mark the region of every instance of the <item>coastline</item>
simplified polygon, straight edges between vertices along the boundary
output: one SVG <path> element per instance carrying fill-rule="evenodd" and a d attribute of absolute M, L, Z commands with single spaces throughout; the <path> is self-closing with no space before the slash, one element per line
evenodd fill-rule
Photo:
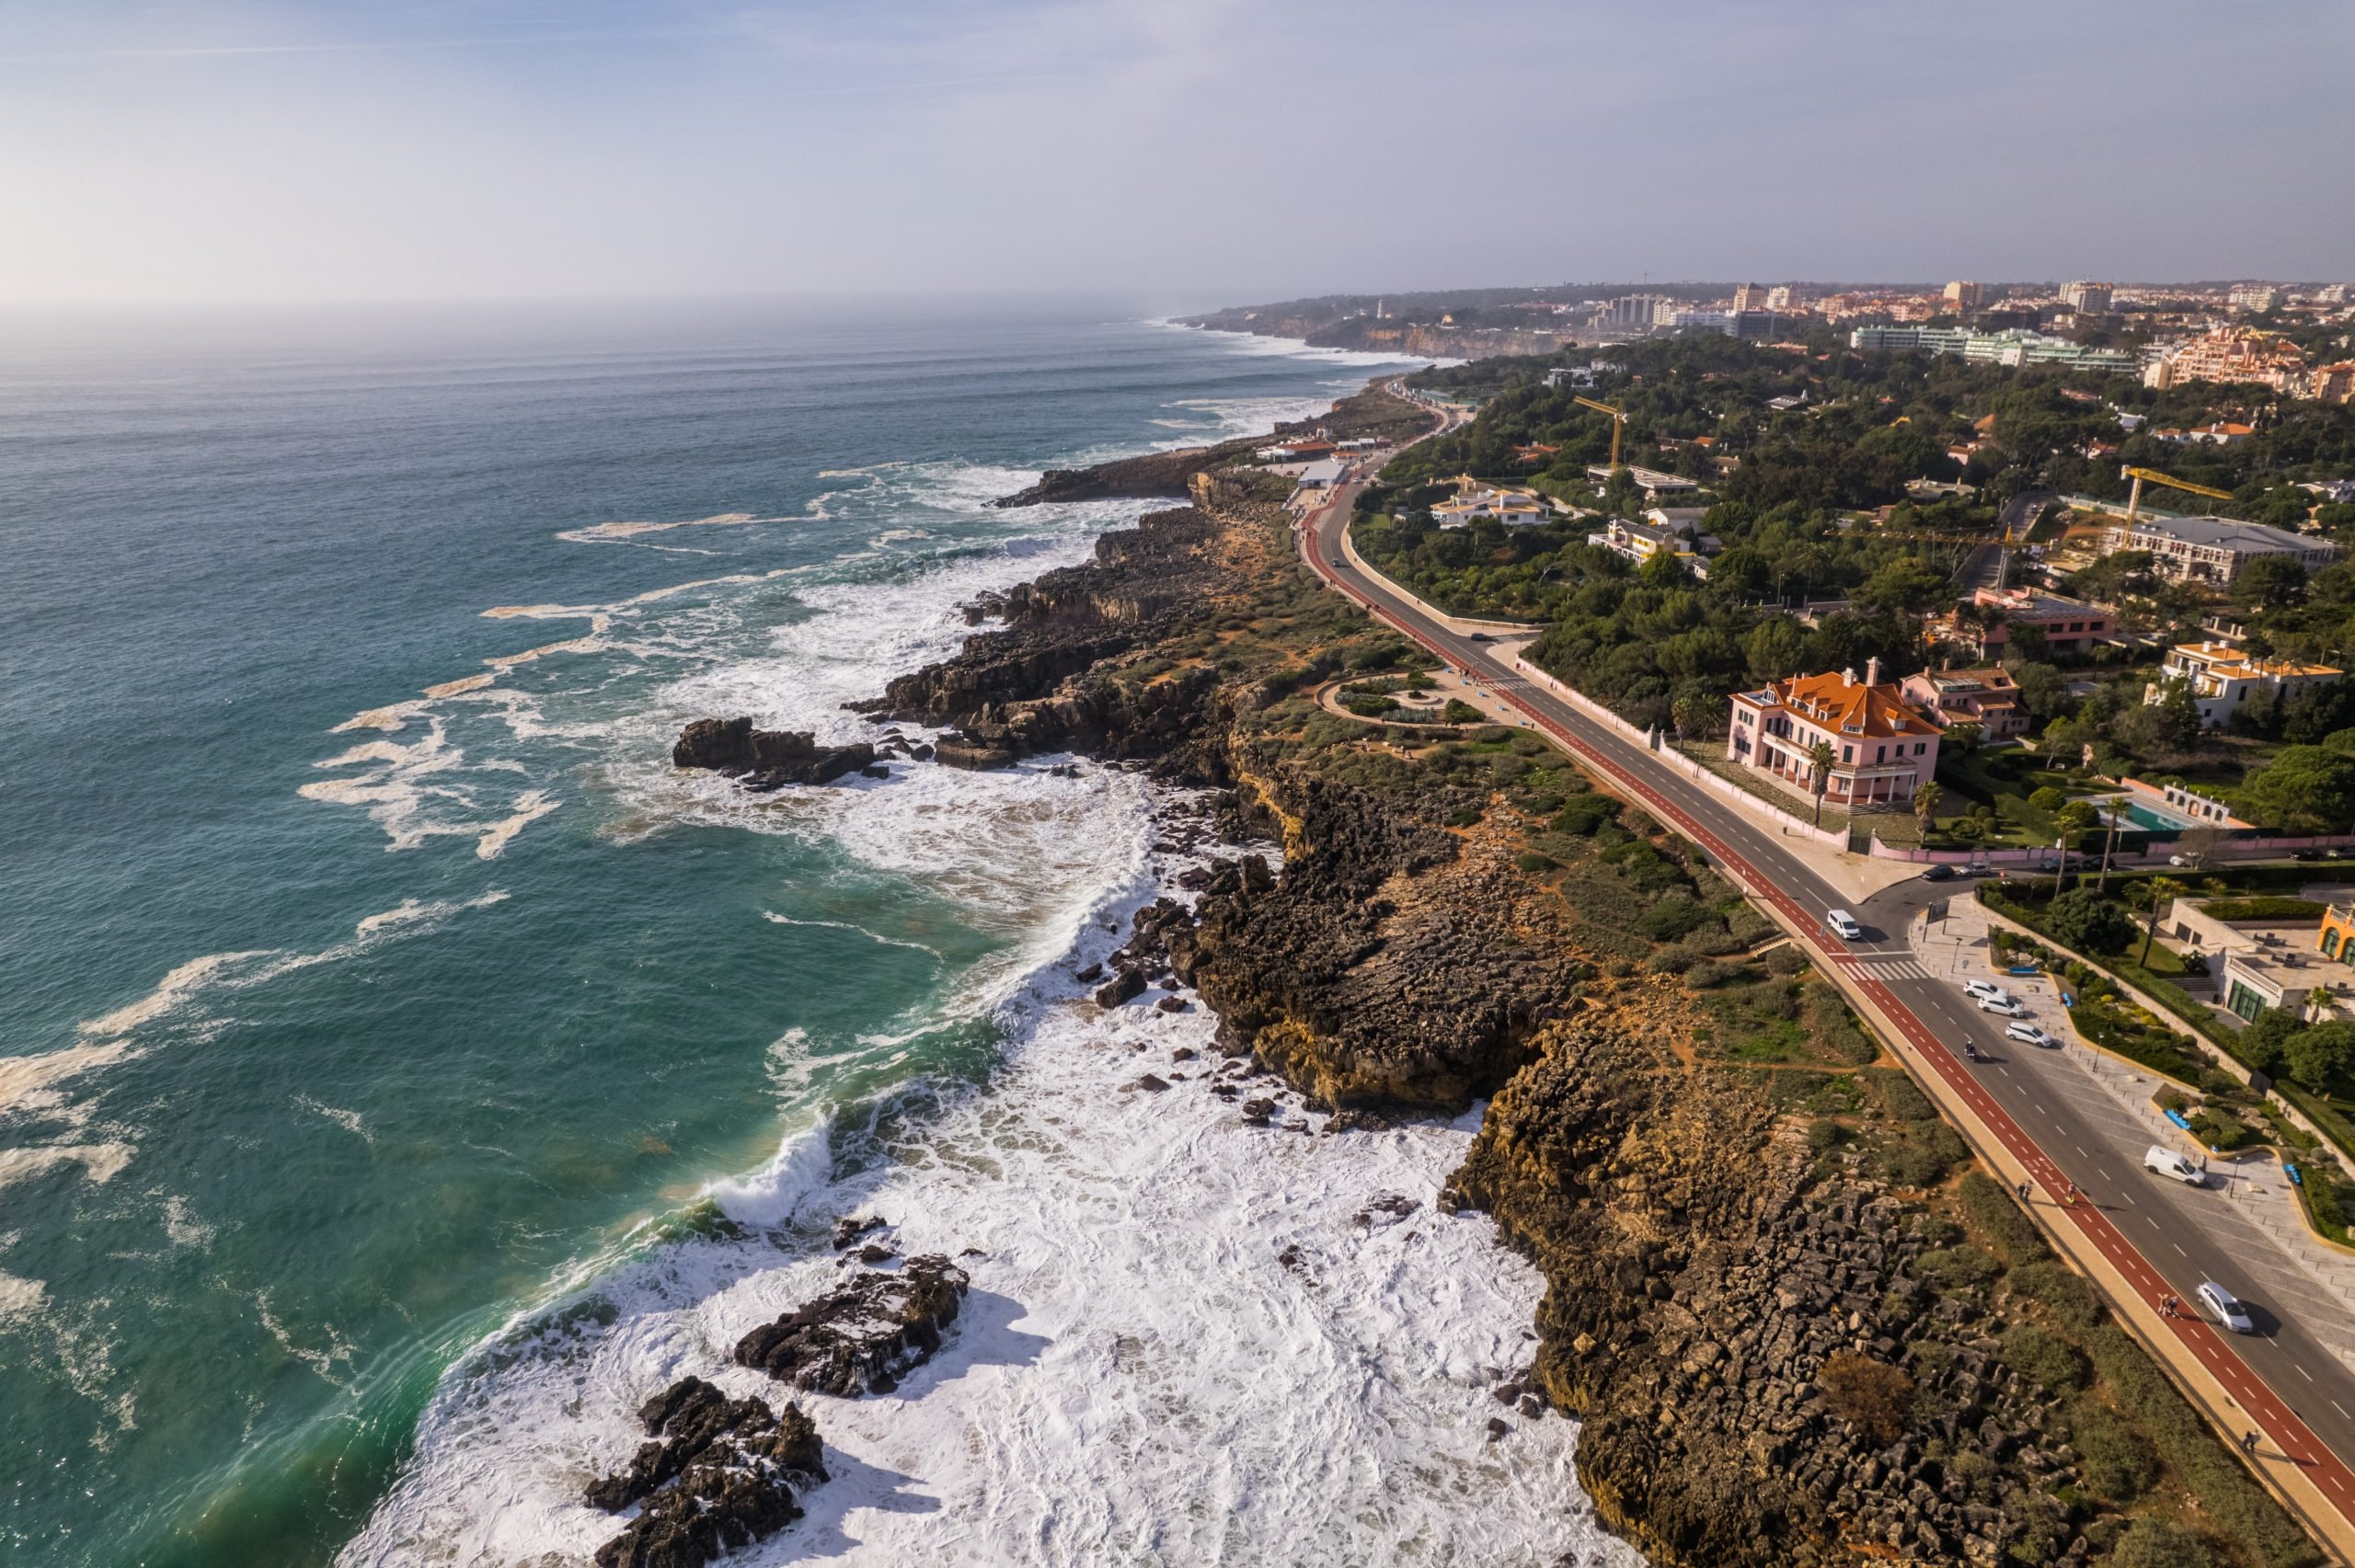
<path fill-rule="evenodd" d="M 2127 1528 L 2120 1516 L 2051 1499 L 2076 1474 L 2050 1386 L 1999 1361 L 2020 1333 L 2100 1335 L 2098 1307 L 2062 1309 L 1940 1280 L 1956 1243 L 1993 1268 L 2050 1269 L 1998 1191 L 1967 1168 L 1970 1152 L 1903 1071 L 1792 953 L 1751 952 L 1769 925 L 1686 844 L 1594 787 L 1535 735 L 1350 722 L 1295 695 L 1335 669 L 1412 668 L 1407 647 L 1304 578 L 1275 485 L 1214 461 L 1189 484 L 1190 505 L 1099 540 L 1094 562 L 1041 578 L 952 659 L 894 681 L 872 711 L 953 731 L 942 759 L 983 768 L 1060 749 L 1130 760 L 1175 781 L 1232 792 L 1235 811 L 1287 848 L 1281 874 L 1222 891 L 1155 928 L 1178 980 L 1197 985 L 1228 1058 L 1275 1071 L 1334 1127 L 1487 1105 L 1469 1153 L 1439 1196 L 1449 1212 L 1489 1215 L 1500 1242 L 1546 1275 L 1536 1363 L 1493 1391 L 1526 1414 L 1557 1405 L 1580 1418 L 1577 1477 L 1607 1528 L 1661 1563 L 1832 1563 L 1863 1550 L 1910 1561 L 2084 1560 Z M 1777 1098 L 1775 1075 L 1713 1062 L 1710 988 L 1738 976 L 1786 1008 L 1832 1070 L 1805 1104 Z M 1939 1484 L 1949 1460 L 1972 1467 L 1967 1490 Z M 1185 611 L 1159 600 L 1144 584 L 1181 586 Z M 1695 911 L 1655 930 L 1663 900 Z"/>

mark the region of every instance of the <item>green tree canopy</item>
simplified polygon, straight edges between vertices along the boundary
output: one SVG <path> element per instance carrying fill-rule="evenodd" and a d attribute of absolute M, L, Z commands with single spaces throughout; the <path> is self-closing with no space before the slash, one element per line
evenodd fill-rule
<path fill-rule="evenodd" d="M 2122 953 L 2138 933 L 2135 921 L 2121 903 L 2090 888 L 2078 888 L 2054 898 L 2047 912 L 2046 924 L 2055 939 L 2081 952 L 2101 955 Z"/>
<path fill-rule="evenodd" d="M 2317 746 L 2286 746 L 2268 766 L 2251 775 L 2235 795 L 2236 812 L 2259 825 L 2305 832 L 2344 832 L 2355 824 L 2355 757 Z"/>

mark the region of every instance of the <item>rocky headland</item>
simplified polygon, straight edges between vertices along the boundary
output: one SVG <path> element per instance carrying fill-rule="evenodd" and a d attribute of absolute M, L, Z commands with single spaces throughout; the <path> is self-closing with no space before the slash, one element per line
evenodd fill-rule
<path fill-rule="evenodd" d="M 1546 1277 L 1532 1361 L 1499 1376 L 1492 1438 L 1559 1408 L 1582 1420 L 1577 1469 L 1606 1522 L 1661 1564 L 2145 1562 L 2302 1565 L 2321 1560 L 1990 1181 L 1903 1071 L 1702 855 L 1524 731 L 1343 719 L 1304 694 L 1336 674 L 1414 671 L 1419 653 L 1326 590 L 1295 560 L 1278 486 L 1234 464 L 1191 474 L 1190 502 L 1101 541 L 1091 564 L 1045 576 L 989 606 L 960 655 L 893 681 L 869 715 L 948 730 L 937 761 L 971 768 L 1074 750 L 1221 792 L 1223 836 L 1281 841 L 1281 869 L 1237 853 L 1200 876 L 1197 903 L 1150 905 L 1106 970 L 1080 975 L 1109 1008 L 1171 976 L 1218 1014 L 1222 1069 L 1186 1079 L 1257 1126 L 1285 1125 L 1269 1074 L 1332 1133 L 1488 1100 L 1483 1127 L 1437 1205 L 1487 1217 Z"/>

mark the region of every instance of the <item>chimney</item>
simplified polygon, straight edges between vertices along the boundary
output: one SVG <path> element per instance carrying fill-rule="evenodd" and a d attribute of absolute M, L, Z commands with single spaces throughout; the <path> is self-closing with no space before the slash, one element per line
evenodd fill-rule
<path fill-rule="evenodd" d="M 1868 686 L 1874 686 L 1880 683 L 1880 661 L 1878 655 L 1868 658 L 1865 677 L 1865 683 Z"/>
<path fill-rule="evenodd" d="M 1856 675 L 1854 667 L 1847 667 L 1842 670 L 1843 688 L 1853 688 L 1856 683 Z"/>

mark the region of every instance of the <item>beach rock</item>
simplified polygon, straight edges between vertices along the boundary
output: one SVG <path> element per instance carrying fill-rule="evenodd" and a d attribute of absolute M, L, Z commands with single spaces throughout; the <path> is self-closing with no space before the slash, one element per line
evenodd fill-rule
<path fill-rule="evenodd" d="M 584 1501 L 609 1513 L 641 1505 L 638 1517 L 594 1554 L 598 1568 L 695 1568 L 765 1538 L 800 1515 L 789 1477 L 808 1482 L 826 1480 L 821 1446 L 814 1425 L 797 1404 L 787 1404 L 781 1415 L 758 1398 L 731 1401 L 717 1386 L 692 1376 L 674 1384 L 641 1407 L 638 1420 L 654 1440 L 641 1445 L 626 1470 L 590 1482 Z"/>
<path fill-rule="evenodd" d="M 1170 1083 L 1155 1074 L 1147 1073 L 1136 1080 L 1131 1086 L 1137 1089 L 1152 1093 L 1162 1093 L 1172 1087 Z"/>
<path fill-rule="evenodd" d="M 1099 1007 L 1109 1009 L 1120 1006 L 1142 994 L 1147 986 L 1143 973 L 1132 969 L 1122 971 L 1094 992 L 1094 1000 Z"/>
<path fill-rule="evenodd" d="M 861 1237 L 886 1226 L 887 1221 L 877 1215 L 845 1217 L 837 1220 L 833 1232 L 832 1242 L 835 1251 L 842 1251 L 851 1246 Z"/>
<path fill-rule="evenodd" d="M 965 1272 L 939 1254 L 912 1256 L 898 1272 L 861 1272 L 824 1296 L 746 1334 L 734 1349 L 735 1361 L 801 1388 L 844 1397 L 892 1390 L 903 1373 L 927 1360 L 940 1346 L 942 1331 L 954 1321 L 970 1280 Z"/>
<path fill-rule="evenodd" d="M 730 719 L 698 719 L 684 727 L 673 747 L 672 763 L 679 768 L 713 770 L 743 780 L 750 790 L 766 791 L 792 784 L 823 784 L 875 764 L 875 749 L 865 741 L 839 747 L 818 747 L 813 732 L 756 731 L 749 716 Z"/>
<path fill-rule="evenodd" d="M 1192 1005 L 1182 998 L 1175 996 L 1164 996 L 1155 1002 L 1155 1009 L 1161 1013 L 1173 1014 L 1189 1012 Z"/>

